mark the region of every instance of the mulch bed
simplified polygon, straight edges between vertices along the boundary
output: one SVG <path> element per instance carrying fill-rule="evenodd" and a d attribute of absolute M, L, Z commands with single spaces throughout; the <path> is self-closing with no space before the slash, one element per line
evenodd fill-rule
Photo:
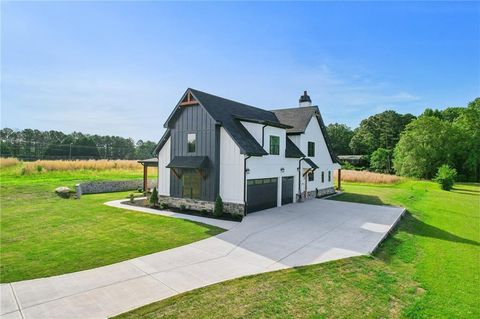
<path fill-rule="evenodd" d="M 222 220 L 235 221 L 240 222 L 243 218 L 243 216 L 239 215 L 224 214 L 221 216 L 213 216 L 211 213 L 203 214 L 201 212 L 187 209 L 183 210 L 173 207 L 169 207 L 162 210 L 159 206 L 153 207 L 148 204 L 145 204 L 145 198 L 140 200 L 134 200 L 133 203 L 128 200 L 121 203 L 127 205 L 148 208 L 155 209 L 161 211 L 167 211 L 184 214 L 202 217 L 215 219 Z"/>

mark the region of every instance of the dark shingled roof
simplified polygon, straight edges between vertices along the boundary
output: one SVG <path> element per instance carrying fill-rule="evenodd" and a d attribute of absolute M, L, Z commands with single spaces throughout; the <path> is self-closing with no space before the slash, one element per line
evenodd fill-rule
<path fill-rule="evenodd" d="M 286 146 L 285 157 L 290 158 L 300 158 L 305 157 L 305 156 L 297 146 L 287 137 L 286 140 Z"/>
<path fill-rule="evenodd" d="M 288 134 L 299 134 L 304 132 L 312 116 L 316 116 L 320 125 L 333 161 L 338 162 L 333 154 L 328 137 L 318 107 L 306 107 L 269 111 L 241 103 L 189 88 L 184 95 L 191 91 L 193 96 L 205 109 L 210 116 L 220 125 L 222 125 L 227 132 L 240 148 L 242 154 L 253 156 L 263 156 L 269 154 L 263 148 L 240 122 L 240 120 L 254 121 L 258 123 L 262 123 L 267 125 L 285 128 Z M 174 118 L 180 107 L 180 102 L 168 119 L 164 126 L 168 129 L 155 148 L 155 154 L 159 154 L 158 153 L 170 136 L 169 124 Z M 304 156 L 292 142 L 288 150 L 288 154 L 293 157 L 298 158 L 299 154 Z M 293 150 L 292 145 L 297 149 Z"/>
<path fill-rule="evenodd" d="M 173 160 L 165 167 L 170 168 L 188 168 L 197 169 L 206 167 L 208 164 L 208 157 L 206 156 L 177 156 L 173 158 Z"/>
<path fill-rule="evenodd" d="M 309 158 L 305 158 L 305 162 L 312 168 L 315 169 L 320 168 Z"/>
<path fill-rule="evenodd" d="M 334 163 L 339 163 L 339 160 L 333 152 L 333 150 L 326 128 L 319 110 L 318 106 L 313 106 L 309 107 L 300 107 L 283 109 L 271 110 L 277 117 L 281 123 L 286 124 L 292 126 L 292 128 L 286 130 L 288 134 L 299 134 L 304 133 L 312 117 L 316 117 L 320 127 L 326 143 L 331 158 Z"/>
<path fill-rule="evenodd" d="M 317 106 L 310 107 L 300 107 L 284 109 L 272 110 L 281 123 L 287 124 L 293 127 L 287 130 L 287 134 L 297 134 L 304 133 L 307 126 L 311 118 L 319 111 Z"/>

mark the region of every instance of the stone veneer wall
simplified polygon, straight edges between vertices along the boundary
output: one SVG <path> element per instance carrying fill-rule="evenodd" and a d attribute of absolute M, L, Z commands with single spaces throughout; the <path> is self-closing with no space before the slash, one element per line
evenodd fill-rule
<path fill-rule="evenodd" d="M 214 202 L 194 199 L 186 198 L 179 198 L 159 195 L 159 202 L 165 203 L 169 206 L 173 207 L 180 208 L 181 205 L 185 205 L 185 209 L 200 211 L 204 209 L 208 211 L 213 211 L 215 203 Z M 230 214 L 235 214 L 244 215 L 244 205 L 240 204 L 224 202 L 223 204 L 224 208 L 224 212 Z"/>
<path fill-rule="evenodd" d="M 143 188 L 143 179 L 138 180 L 111 181 L 88 182 L 84 183 L 78 184 L 77 183 L 76 188 L 77 195 L 79 198 L 81 194 L 85 194 L 104 193 L 122 191 L 135 190 L 139 188 Z M 156 184 L 156 180 L 148 180 L 148 188 L 153 188 Z"/>
<path fill-rule="evenodd" d="M 318 198 L 333 194 L 335 193 L 335 191 L 334 187 L 330 187 L 328 188 L 322 189 L 318 189 L 318 193 L 316 195 L 317 199 Z"/>

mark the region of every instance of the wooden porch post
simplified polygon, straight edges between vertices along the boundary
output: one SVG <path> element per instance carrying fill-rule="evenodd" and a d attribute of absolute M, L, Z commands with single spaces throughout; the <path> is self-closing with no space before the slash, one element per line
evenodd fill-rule
<path fill-rule="evenodd" d="M 146 192 L 147 190 L 148 173 L 148 167 L 145 163 L 143 166 L 143 191 Z"/>
<path fill-rule="evenodd" d="M 337 175 L 338 179 L 337 184 L 338 185 L 337 188 L 339 192 L 341 189 L 341 169 L 338 169 L 338 173 Z"/>

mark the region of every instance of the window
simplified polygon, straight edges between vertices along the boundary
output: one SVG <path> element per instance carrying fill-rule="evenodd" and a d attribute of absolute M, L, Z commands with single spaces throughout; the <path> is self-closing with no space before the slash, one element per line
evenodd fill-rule
<path fill-rule="evenodd" d="M 270 154 L 273 155 L 279 155 L 280 151 L 279 153 L 280 144 L 280 140 L 279 136 L 270 136 Z"/>
<path fill-rule="evenodd" d="M 314 181 L 314 172 L 309 172 L 308 175 L 308 181 Z"/>
<path fill-rule="evenodd" d="M 194 170 L 185 170 L 182 176 L 182 197 L 186 198 L 199 199 L 200 199 L 201 195 L 201 176 Z"/>
<path fill-rule="evenodd" d="M 321 182 L 324 183 L 325 179 L 325 175 L 323 170 L 321 173 Z"/>
<path fill-rule="evenodd" d="M 192 133 L 187 135 L 187 152 L 190 153 L 194 153 L 196 150 L 196 134 L 194 133 Z"/>
<path fill-rule="evenodd" d="M 308 156 L 310 157 L 314 157 L 315 155 L 315 143 L 313 142 L 308 142 Z"/>
<path fill-rule="evenodd" d="M 328 171 L 328 180 L 330 183 L 331 179 L 331 171 Z"/>

